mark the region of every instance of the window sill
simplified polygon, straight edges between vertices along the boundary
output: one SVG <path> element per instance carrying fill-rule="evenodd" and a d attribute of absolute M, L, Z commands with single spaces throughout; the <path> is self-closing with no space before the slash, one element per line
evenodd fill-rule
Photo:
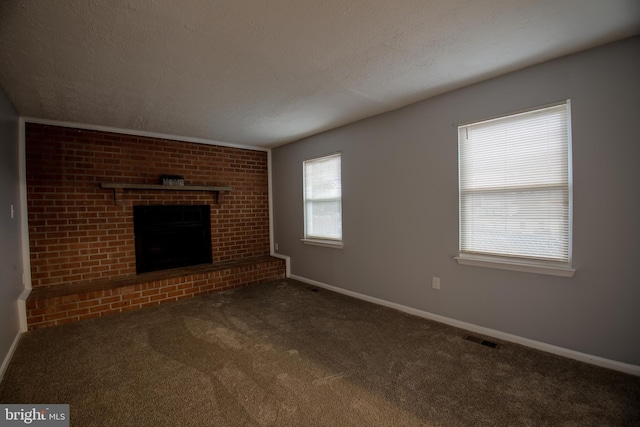
<path fill-rule="evenodd" d="M 344 245 L 342 241 L 336 240 L 312 239 L 314 238 L 304 238 L 300 240 L 305 244 L 318 246 L 329 247 L 333 248 L 342 249 Z"/>
<path fill-rule="evenodd" d="M 506 258 L 465 254 L 461 254 L 454 258 L 458 264 L 507 270 L 541 274 L 558 276 L 563 277 L 573 277 L 576 270 L 566 265 L 558 264 L 551 262 L 522 260 Z"/>

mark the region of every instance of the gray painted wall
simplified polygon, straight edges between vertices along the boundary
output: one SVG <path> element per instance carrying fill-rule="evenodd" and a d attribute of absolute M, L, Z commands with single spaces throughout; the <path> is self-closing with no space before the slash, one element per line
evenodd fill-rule
<path fill-rule="evenodd" d="M 23 290 L 22 277 L 21 222 L 19 179 L 19 138 L 18 133 L 19 119 L 16 111 L 2 90 L 0 88 L 0 243 L 0 363 L 4 361 L 20 329 L 18 313 L 18 297 Z M 15 210 L 14 219 L 11 218 L 11 204 Z"/>
<path fill-rule="evenodd" d="M 640 163 L 639 121 L 640 113 L 640 37 L 636 37 L 519 71 L 439 96 L 407 107 L 274 149 L 273 158 L 274 231 L 280 254 L 290 255 L 293 274 L 381 299 L 518 336 L 617 361 L 640 365 Z M 578 269 L 573 279 L 460 265 L 453 259 L 458 249 L 457 124 L 538 106 L 570 98 L 572 107 L 574 200 L 573 265 Z M 303 245 L 302 160 L 338 151 L 342 151 L 344 250 Z M 440 292 L 430 287 L 431 276 L 441 276 L 442 286 Z"/>

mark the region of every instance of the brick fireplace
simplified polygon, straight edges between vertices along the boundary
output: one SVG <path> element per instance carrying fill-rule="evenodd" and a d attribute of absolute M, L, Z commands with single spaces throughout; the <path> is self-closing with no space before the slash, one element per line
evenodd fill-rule
<path fill-rule="evenodd" d="M 267 152 L 28 123 L 25 130 L 28 215 L 31 271 L 33 289 L 27 305 L 28 327 L 34 328 L 76 321 L 243 285 L 284 277 L 284 261 L 269 257 L 269 221 Z M 158 273 L 136 274 L 136 252 L 134 230 L 134 207 L 152 205 L 210 206 L 211 264 L 171 271 L 164 275 Z M 184 176 L 185 186 L 221 186 L 231 191 L 176 191 L 160 188 L 102 188 L 103 183 L 158 184 L 161 175 Z"/>

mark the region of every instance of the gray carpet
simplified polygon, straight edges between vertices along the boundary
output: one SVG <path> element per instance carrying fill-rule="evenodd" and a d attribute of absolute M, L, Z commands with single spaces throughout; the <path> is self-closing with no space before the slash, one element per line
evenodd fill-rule
<path fill-rule="evenodd" d="M 569 426 L 640 425 L 640 378 L 634 377 L 508 343 L 494 349 L 465 340 L 468 332 L 409 315 L 290 280 L 282 280 L 80 323 L 32 331 L 24 335 L 0 386 L 0 403 L 70 403 L 72 426 L 391 426 L 444 425 L 469 426 L 488 425 L 565 425 Z"/>

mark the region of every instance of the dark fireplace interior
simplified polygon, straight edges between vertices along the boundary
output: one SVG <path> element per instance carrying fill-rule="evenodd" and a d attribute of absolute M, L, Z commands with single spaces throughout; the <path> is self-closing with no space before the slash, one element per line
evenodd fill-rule
<path fill-rule="evenodd" d="M 142 273 L 169 269 L 201 264 L 212 262 L 210 223 L 210 205 L 187 206 L 177 205 L 159 205 L 157 206 L 134 206 L 134 223 L 136 258 L 136 269 L 138 274 Z"/>

